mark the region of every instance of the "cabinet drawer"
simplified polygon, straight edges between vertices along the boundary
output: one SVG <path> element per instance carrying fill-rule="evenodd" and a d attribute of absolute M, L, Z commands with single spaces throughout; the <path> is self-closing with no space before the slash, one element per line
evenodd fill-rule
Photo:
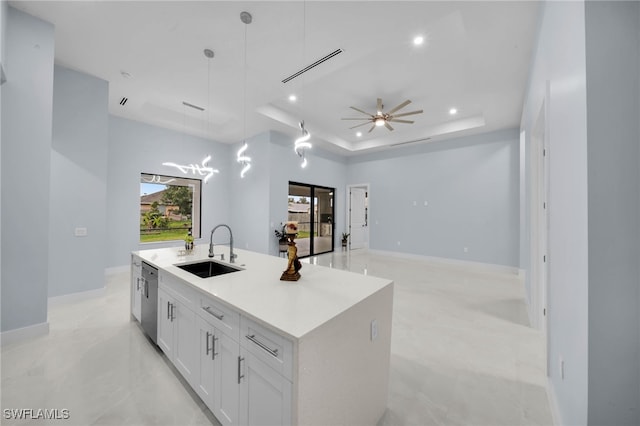
<path fill-rule="evenodd" d="M 169 294 L 185 306 L 193 311 L 197 311 L 199 296 L 199 292 L 186 283 L 177 278 L 161 270 L 159 272 L 159 287 L 164 289 Z"/>
<path fill-rule="evenodd" d="M 283 336 L 244 316 L 241 316 L 241 327 L 240 344 L 246 349 L 290 381 L 292 381 L 293 345 L 291 341 Z"/>
<path fill-rule="evenodd" d="M 239 341 L 240 317 L 239 313 L 227 307 L 223 304 L 214 300 L 213 298 L 203 295 L 199 296 L 199 307 L 197 310 L 199 316 L 200 316 L 206 321 L 230 337 L 237 342 Z"/>

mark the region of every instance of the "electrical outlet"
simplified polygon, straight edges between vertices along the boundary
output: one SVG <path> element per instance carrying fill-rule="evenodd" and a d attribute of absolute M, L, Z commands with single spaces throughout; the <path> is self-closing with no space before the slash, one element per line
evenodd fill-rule
<path fill-rule="evenodd" d="M 463 249 L 464 253 L 468 253 L 468 247 L 464 247 Z"/>
<path fill-rule="evenodd" d="M 397 246 L 400 246 L 401 244 L 401 242 L 399 241 L 397 241 Z"/>
<path fill-rule="evenodd" d="M 424 201 L 424 206 L 428 206 L 428 201 Z"/>
<path fill-rule="evenodd" d="M 370 328 L 370 335 L 371 341 L 373 341 L 377 339 L 378 335 L 378 324 L 376 319 L 375 319 L 371 321 Z"/>

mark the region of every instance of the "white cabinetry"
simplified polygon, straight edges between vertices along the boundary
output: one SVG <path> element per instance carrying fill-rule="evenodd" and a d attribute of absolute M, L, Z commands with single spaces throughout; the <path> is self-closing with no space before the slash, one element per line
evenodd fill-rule
<path fill-rule="evenodd" d="M 198 337 L 197 333 L 196 316 L 190 306 L 193 299 L 190 294 L 179 291 L 182 284 L 170 282 L 171 278 L 160 274 L 160 283 L 158 293 L 158 345 L 184 377 L 193 387 L 196 382 L 197 354 Z"/>
<path fill-rule="evenodd" d="M 142 268 L 141 270 L 142 263 L 141 259 L 136 255 L 132 255 L 131 268 L 131 313 L 139 322 L 141 321 L 142 293 Z"/>
<path fill-rule="evenodd" d="M 187 285 L 172 277 L 161 273 L 158 295 L 158 345 L 209 408 L 223 426 L 245 425 L 292 424 L 292 343 L 278 334 L 241 315 L 236 311 L 208 296 L 203 295 Z"/>
<path fill-rule="evenodd" d="M 238 313 L 219 304 L 204 295 L 200 300 L 200 308 L 198 312 L 199 356 L 199 365 L 198 380 L 196 391 L 223 426 L 238 425 L 239 409 L 239 389 L 238 385 L 239 347 L 238 339 L 240 317 Z"/>
<path fill-rule="evenodd" d="M 240 387 L 240 423 L 248 425 L 284 425 L 292 423 L 292 364 L 293 350 L 291 341 L 251 320 L 242 315 L 241 320 L 241 361 L 240 370 L 241 374 Z"/>

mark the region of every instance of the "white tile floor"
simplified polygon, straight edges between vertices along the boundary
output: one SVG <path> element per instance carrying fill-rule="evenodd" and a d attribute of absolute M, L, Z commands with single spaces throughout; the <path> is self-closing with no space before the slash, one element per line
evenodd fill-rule
<path fill-rule="evenodd" d="M 515 276 L 467 271 L 459 267 L 379 255 L 363 251 L 323 255 L 308 260 L 322 265 L 390 278 L 395 281 L 394 314 L 389 405 L 380 425 L 548 425 L 552 423 L 545 390 L 543 335 L 528 327 L 522 285 Z M 1 424 L 112 425 L 218 425 L 217 421 L 184 382 L 158 349 L 152 346 L 129 316 L 129 274 L 110 276 L 105 297 L 53 307 L 49 310 L 50 335 L 2 347 Z M 6 419 L 5 410 L 14 408 L 69 409 L 69 419 L 20 421 Z"/>

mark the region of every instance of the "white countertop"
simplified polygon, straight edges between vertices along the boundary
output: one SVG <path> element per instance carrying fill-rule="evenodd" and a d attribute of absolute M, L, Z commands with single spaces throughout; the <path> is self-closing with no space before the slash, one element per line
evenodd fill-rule
<path fill-rule="evenodd" d="M 281 273 L 286 269 L 288 259 L 243 250 L 233 249 L 238 256 L 235 264 L 220 262 L 245 269 L 240 271 L 209 278 L 200 278 L 175 266 L 179 264 L 208 260 L 208 244 L 196 246 L 192 254 L 180 256 L 178 248 L 168 248 L 145 250 L 133 252 L 144 261 L 161 269 L 190 284 L 197 289 L 214 296 L 235 309 L 288 335 L 293 338 L 298 339 L 388 285 L 393 285 L 393 281 L 315 265 L 303 263 L 300 280 L 293 282 L 280 280 Z M 216 246 L 216 254 L 224 253 L 226 260 L 229 255 L 227 246 Z"/>

